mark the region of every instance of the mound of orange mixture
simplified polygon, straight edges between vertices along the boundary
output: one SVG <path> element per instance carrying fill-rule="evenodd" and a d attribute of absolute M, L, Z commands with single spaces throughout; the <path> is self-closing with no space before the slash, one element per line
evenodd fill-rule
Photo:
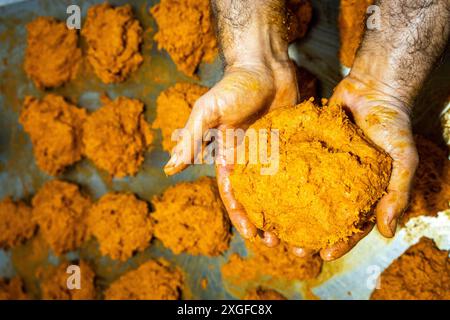
<path fill-rule="evenodd" d="M 158 44 L 158 49 L 165 49 L 169 54 L 179 70 L 189 76 L 193 76 L 201 62 L 212 62 L 217 54 L 217 42 L 213 28 L 209 2 L 208 0 L 161 0 L 160 3 L 151 8 L 150 12 L 155 19 L 158 26 L 158 31 L 153 38 Z"/>
<path fill-rule="evenodd" d="M 105 299 L 110 300 L 176 300 L 181 298 L 181 291 L 183 284 L 183 274 L 179 269 L 171 266 L 170 263 L 163 259 L 151 260 L 143 264 L 136 269 L 128 272 L 112 283 L 105 293 Z"/>
<path fill-rule="evenodd" d="M 287 298 L 278 292 L 272 289 L 267 289 L 260 287 L 258 287 L 247 292 L 246 297 L 245 295 L 244 300 L 287 300 Z"/>
<path fill-rule="evenodd" d="M 30 207 L 21 201 L 14 202 L 9 196 L 0 202 L 0 248 L 4 249 L 8 249 L 17 245 L 32 237 L 36 229 L 36 224 L 32 219 L 32 212 Z"/>
<path fill-rule="evenodd" d="M 155 227 L 155 237 L 161 240 L 166 247 L 170 249 L 176 254 L 186 252 L 195 255 L 202 255 L 215 256 L 219 255 L 228 249 L 229 242 L 231 234 L 230 227 L 230 223 L 227 214 L 220 197 L 215 179 L 204 177 L 195 182 L 189 183 L 180 183 L 167 189 L 162 196 L 156 197 L 152 202 L 155 208 L 155 212 L 152 215 L 156 222 Z"/>
<path fill-rule="evenodd" d="M 170 152 L 176 144 L 176 141 L 172 141 L 172 134 L 175 130 L 184 128 L 193 107 L 197 99 L 207 92 L 209 88 L 189 83 L 178 83 L 173 86 L 163 91 L 158 97 L 156 102 L 157 108 L 157 115 L 152 127 L 156 129 L 161 129 L 163 139 L 162 144 L 164 150 Z"/>
<path fill-rule="evenodd" d="M 84 132 L 83 136 L 84 150 L 86 156 L 93 161 L 98 168 L 105 170 L 111 175 L 115 177 L 122 177 L 136 174 L 140 166 L 144 160 L 144 154 L 152 142 L 153 136 L 150 126 L 146 121 L 144 117 L 144 104 L 138 100 L 119 96 L 116 100 L 111 100 L 104 98 L 104 105 L 89 116 L 83 127 Z"/>
<path fill-rule="evenodd" d="M 229 260 L 222 268 L 222 274 L 225 279 L 231 283 L 241 285 L 246 282 L 251 282 L 260 279 L 265 276 L 293 281 L 294 280 L 303 280 L 312 279 L 318 276 L 321 270 L 322 264 L 321 258 L 317 256 L 301 258 L 294 255 L 287 244 L 283 242 L 274 248 L 270 248 L 264 245 L 261 240 L 257 239 L 253 242 L 246 241 L 246 246 L 249 252 L 248 257 L 244 258 L 237 254 L 231 255 Z"/>
<path fill-rule="evenodd" d="M 308 29 L 310 22 L 312 18 L 312 5 L 310 0 L 287 0 L 287 26 L 288 42 L 290 43 L 304 37 Z"/>
<path fill-rule="evenodd" d="M 434 216 L 440 211 L 446 210 L 450 208 L 450 162 L 447 157 L 447 152 L 426 138 L 416 135 L 415 140 L 419 155 L 420 162 L 416 171 L 415 180 L 411 195 L 410 205 L 400 220 L 402 224 L 406 224 L 411 218 L 423 215 Z"/>
<path fill-rule="evenodd" d="M 264 175 L 260 169 L 269 167 L 259 162 L 255 164 L 248 161 L 244 164 L 237 164 L 231 178 L 231 182 L 236 198 L 244 207 L 250 220 L 260 229 L 273 232 L 282 240 L 295 246 L 311 249 L 321 249 L 347 238 L 360 230 L 361 225 L 372 217 L 372 209 L 384 193 L 389 181 L 391 169 L 391 160 L 389 156 L 375 147 L 348 118 L 340 106 L 326 106 L 319 108 L 310 100 L 296 106 L 277 109 L 255 122 L 250 128 L 256 130 L 279 129 L 279 154 L 274 150 L 269 150 L 279 157 L 278 169 Z M 257 155 L 259 144 L 252 144 L 248 150 Z"/>
<path fill-rule="evenodd" d="M 28 96 L 25 98 L 19 121 L 23 125 L 24 129 L 30 136 L 32 143 L 36 162 L 39 168 L 50 175 L 58 175 L 68 166 L 81 159 L 82 151 L 82 126 L 87 117 L 87 112 L 66 101 L 63 97 L 54 94 L 50 94 L 45 96 L 42 100 Z"/>
<path fill-rule="evenodd" d="M 33 208 L 32 212 L 34 221 L 39 225 L 40 232 L 55 254 L 60 255 L 77 248 L 88 238 L 88 232 L 86 222 L 90 206 L 92 205 L 90 198 L 82 193 L 77 185 L 67 182 L 57 180 L 53 180 L 44 184 L 44 185 L 33 198 L 32 202 Z"/>
<path fill-rule="evenodd" d="M 345 66 L 351 68 L 358 48 L 361 42 L 365 29 L 366 12 L 368 7 L 374 3 L 374 0 L 341 0 L 340 5 L 339 23 L 340 39 L 341 46 L 339 54 L 341 63 Z"/>
<path fill-rule="evenodd" d="M 96 298 L 96 292 L 94 282 L 95 278 L 95 274 L 89 264 L 81 260 L 80 263 L 71 263 L 65 262 L 56 267 L 51 267 L 38 270 L 37 277 L 40 281 L 41 295 L 43 300 L 92 300 Z M 75 265 L 79 266 L 80 276 L 80 289 L 72 288 L 74 289 L 69 289 L 67 283 L 73 272 L 67 274 L 68 267 L 71 265 Z"/>
<path fill-rule="evenodd" d="M 127 193 L 108 193 L 101 198 L 97 203 L 92 206 L 88 220 L 89 229 L 99 242 L 100 248 L 100 252 L 104 255 L 108 255 L 113 259 L 118 259 L 124 261 L 131 257 L 136 251 L 142 251 L 147 248 L 152 238 L 154 226 L 153 220 L 150 215 L 148 204 L 144 201 L 137 199 L 135 195 Z"/>
<path fill-rule="evenodd" d="M 450 300 L 450 260 L 448 251 L 438 249 L 433 241 L 423 237 L 417 244 L 411 247 L 402 255 L 393 262 L 380 276 L 380 289 L 375 289 L 370 299 L 377 300 Z"/>
<path fill-rule="evenodd" d="M 86 20 L 81 32 L 88 44 L 87 58 L 99 78 L 105 83 L 115 83 L 124 81 L 130 74 L 138 68 L 143 61 L 143 58 L 140 52 L 140 47 L 142 40 L 142 28 L 138 20 L 134 18 L 132 9 L 129 4 L 118 7 L 113 7 L 107 3 L 103 3 L 89 8 Z"/>
<path fill-rule="evenodd" d="M 0 278 L 0 300 L 26 300 L 30 297 L 25 293 L 23 281 L 18 277 L 14 277 L 14 278 L 8 280 Z"/>
<path fill-rule="evenodd" d="M 75 78 L 78 71 L 81 60 L 81 50 L 78 46 L 78 36 L 76 30 L 69 30 L 64 22 L 60 22 L 50 17 L 39 17 L 27 25 L 27 46 L 25 56 L 24 69 L 28 76 L 35 84 L 39 89 L 57 87 Z"/>

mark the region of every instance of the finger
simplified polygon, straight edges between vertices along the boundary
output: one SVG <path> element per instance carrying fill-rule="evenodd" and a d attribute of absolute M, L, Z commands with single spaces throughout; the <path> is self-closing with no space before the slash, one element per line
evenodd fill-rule
<path fill-rule="evenodd" d="M 272 232 L 264 231 L 263 233 L 262 240 L 264 244 L 268 247 L 272 248 L 277 246 L 280 242 L 279 238 L 273 233 Z"/>
<path fill-rule="evenodd" d="M 184 128 L 181 133 L 181 138 L 172 151 L 170 159 L 163 169 L 165 173 L 170 176 L 180 172 L 193 163 L 193 160 L 199 157 L 202 153 L 203 137 L 205 132 L 218 124 L 218 114 L 216 110 L 215 102 L 210 97 L 207 93 L 196 101 L 192 110 L 189 118 Z"/>
<path fill-rule="evenodd" d="M 216 165 L 216 174 L 220 195 L 227 211 L 230 219 L 232 223 L 243 237 L 248 239 L 255 237 L 257 233 L 257 229 L 251 222 L 246 215 L 245 210 L 239 202 L 235 198 L 232 191 L 231 187 L 231 183 L 229 178 L 231 169 L 229 165 Z"/>
<path fill-rule="evenodd" d="M 351 250 L 358 242 L 370 233 L 374 226 L 374 223 L 367 223 L 360 232 L 355 234 L 345 241 L 342 240 L 332 246 L 321 250 L 320 253 L 321 258 L 325 261 L 330 261 L 335 260 L 341 257 Z"/>
<path fill-rule="evenodd" d="M 395 234 L 398 220 L 407 208 L 409 203 L 410 196 L 410 192 L 418 162 L 418 158 L 417 151 L 413 143 L 411 145 L 395 152 L 390 156 L 394 159 L 390 181 L 387 190 L 387 194 L 381 198 L 375 209 L 378 229 L 383 236 L 388 237 L 393 237 Z"/>
<path fill-rule="evenodd" d="M 314 250 L 297 247 L 292 247 L 291 250 L 293 254 L 299 257 L 304 258 L 311 257 L 318 252 Z"/>
<path fill-rule="evenodd" d="M 224 137 L 219 137 L 218 139 L 219 143 L 218 152 L 216 160 L 216 176 L 220 195 L 232 223 L 243 237 L 248 239 L 257 236 L 257 229 L 253 223 L 248 218 L 244 208 L 237 200 L 234 196 L 230 180 L 230 176 L 234 166 L 233 164 L 227 164 L 225 156 L 226 152 L 224 151 L 223 146 L 220 142 Z"/>

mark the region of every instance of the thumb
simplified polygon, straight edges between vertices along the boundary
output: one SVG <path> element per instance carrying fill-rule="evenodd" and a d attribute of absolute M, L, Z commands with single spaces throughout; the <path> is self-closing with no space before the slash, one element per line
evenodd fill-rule
<path fill-rule="evenodd" d="M 409 203 L 410 192 L 418 162 L 418 156 L 413 140 L 408 147 L 390 154 L 394 161 L 392 169 L 391 178 L 387 190 L 387 194 L 381 198 L 375 210 L 377 222 L 377 226 L 380 233 L 386 237 L 393 237 L 395 234 L 397 225 L 397 221 L 407 208 Z"/>
<path fill-rule="evenodd" d="M 215 102 L 210 93 L 209 92 L 198 99 L 195 103 L 185 127 L 174 134 L 179 134 L 179 141 L 173 149 L 171 153 L 171 158 L 165 166 L 164 171 L 168 176 L 176 174 L 182 171 L 191 164 L 192 164 L 194 159 L 198 159 L 198 157 L 202 155 L 202 149 L 204 133 L 208 130 L 218 125 L 218 120 L 219 118 Z"/>

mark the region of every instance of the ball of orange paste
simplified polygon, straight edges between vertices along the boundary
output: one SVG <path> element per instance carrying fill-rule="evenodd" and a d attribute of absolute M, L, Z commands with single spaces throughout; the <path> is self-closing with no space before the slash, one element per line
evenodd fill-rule
<path fill-rule="evenodd" d="M 54 176 L 63 172 L 66 167 L 71 165 L 81 159 L 82 153 L 82 126 L 87 117 L 86 110 L 79 108 L 68 102 L 61 96 L 50 94 L 41 99 L 27 96 L 24 101 L 19 120 L 30 137 L 33 144 L 33 151 L 36 162 L 40 169 L 49 174 Z"/>
<path fill-rule="evenodd" d="M 105 83 L 115 83 L 124 81 L 133 71 L 137 70 L 140 65 L 143 61 L 143 57 L 140 52 L 140 47 L 142 40 L 142 28 L 138 20 L 134 18 L 132 8 L 129 4 L 117 7 L 113 7 L 107 3 L 91 6 L 88 11 L 86 21 L 81 32 L 85 38 L 88 45 L 87 58 L 99 78 Z"/>
<path fill-rule="evenodd" d="M 32 209 L 22 201 L 15 202 L 9 196 L 0 202 L 0 248 L 7 249 L 11 248 L 31 238 L 34 234 L 37 225 L 32 219 Z"/>
<path fill-rule="evenodd" d="M 37 272 L 37 277 L 40 281 L 41 297 L 44 300 L 92 300 L 96 298 L 96 292 L 94 280 L 95 280 L 95 274 L 90 265 L 86 261 L 81 261 L 77 263 L 62 262 L 58 267 L 53 266 L 46 268 L 40 268 Z M 80 273 L 80 280 L 81 288 L 77 289 L 69 289 L 67 285 L 70 274 L 67 272 L 69 265 L 75 265 L 79 267 Z"/>
<path fill-rule="evenodd" d="M 32 201 L 33 209 L 33 219 L 39 226 L 39 231 L 55 253 L 59 255 L 78 248 L 88 237 L 88 233 L 86 221 L 89 210 L 92 203 L 89 197 L 82 193 L 77 185 L 68 182 L 56 180 L 53 180 L 46 183 L 38 192 L 34 197 Z"/>
<path fill-rule="evenodd" d="M 246 246 L 248 255 L 243 257 L 236 253 L 231 255 L 228 262 L 221 267 L 222 278 L 231 284 L 239 284 L 239 285 L 251 283 L 267 277 L 292 281 L 314 279 L 320 274 L 323 262 L 321 258 L 317 255 L 303 257 L 299 257 L 293 254 L 291 248 L 284 242 L 273 248 L 268 247 L 258 238 L 253 241 L 246 241 L 245 246 Z"/>
<path fill-rule="evenodd" d="M 89 116 L 83 127 L 83 134 L 84 152 L 87 157 L 93 161 L 95 165 L 101 169 L 105 170 L 111 175 L 115 177 L 122 177 L 136 174 L 140 166 L 144 160 L 144 154 L 154 139 L 150 127 L 144 117 L 144 104 L 138 100 L 124 97 L 120 97 L 114 100 L 110 100 L 104 97 L 104 105 Z"/>
<path fill-rule="evenodd" d="M 82 58 L 82 54 L 81 50 L 78 46 L 78 37 L 77 30 L 69 30 L 65 22 L 58 21 L 51 17 L 39 17 L 27 25 L 27 46 L 25 54 L 24 69 L 29 78 L 33 80 L 34 84 L 40 89 L 57 87 L 75 78 L 79 69 Z"/>
<path fill-rule="evenodd" d="M 350 121 L 340 106 L 325 106 L 319 109 L 311 100 L 293 107 L 280 108 L 268 114 L 253 124 L 250 129 L 279 129 L 279 161 L 278 170 L 271 175 L 262 175 L 260 169 L 268 165 L 246 163 L 237 165 L 231 177 L 231 182 L 236 198 L 244 206 L 249 218 L 258 228 L 275 233 L 282 240 L 293 245 L 310 249 L 320 249 L 345 239 L 357 232 L 365 221 L 371 218 L 373 207 L 385 192 L 389 181 L 391 169 L 391 158 L 365 137 L 360 129 Z M 254 145 L 248 150 L 257 151 Z"/>
<path fill-rule="evenodd" d="M 215 179 L 204 177 L 195 182 L 187 183 L 189 182 L 180 183 L 167 189 L 161 196 L 155 198 L 152 202 L 156 211 L 151 215 L 155 220 L 155 236 L 163 242 L 163 244 L 177 254 L 185 252 L 195 255 L 201 254 L 202 255 L 215 256 L 219 255 L 228 249 L 231 233 L 229 220 L 225 209 L 220 198 Z"/>
<path fill-rule="evenodd" d="M 290 43 L 302 38 L 303 38 L 308 30 L 312 17 L 313 10 L 312 5 L 310 0 L 287 0 L 287 34 L 288 42 Z"/>
<path fill-rule="evenodd" d="M 110 300 L 178 300 L 181 296 L 181 289 L 183 285 L 183 273 L 177 268 L 171 266 L 169 262 L 163 259 L 151 260 L 143 264 L 138 268 L 123 275 L 118 279 L 112 283 L 105 293 L 105 299 Z"/>
<path fill-rule="evenodd" d="M 142 251 L 148 246 L 152 238 L 154 225 L 149 211 L 148 204 L 144 201 L 137 199 L 135 195 L 127 193 L 108 193 L 101 198 L 97 203 L 93 205 L 90 211 L 88 222 L 89 229 L 99 242 L 100 248 L 100 252 L 104 255 L 108 255 L 113 259 L 118 259 L 124 261 L 131 257 L 135 252 Z"/>
<path fill-rule="evenodd" d="M 201 62 L 212 62 L 216 57 L 218 52 L 216 36 L 214 31 L 212 17 L 210 7 L 210 1 L 206 0 L 163 0 L 149 9 L 158 26 L 158 30 L 154 36 L 154 40 L 157 42 L 159 50 L 163 49 L 167 51 L 179 70 L 188 76 L 194 76 Z"/>
<path fill-rule="evenodd" d="M 9 279 L 0 278 L 0 301 L 5 300 L 26 300 L 31 299 L 25 291 L 25 287 L 23 281 L 20 277 L 16 276 L 16 277 Z"/>
<path fill-rule="evenodd" d="M 420 239 L 418 243 L 412 246 L 390 264 L 380 275 L 380 286 L 374 289 L 370 298 L 372 300 L 450 300 L 450 264 L 449 251 L 445 250 L 440 250 L 432 239 L 425 238 Z"/>

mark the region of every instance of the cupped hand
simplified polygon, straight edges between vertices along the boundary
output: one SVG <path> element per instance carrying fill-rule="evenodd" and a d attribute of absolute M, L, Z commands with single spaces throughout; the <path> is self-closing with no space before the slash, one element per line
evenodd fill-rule
<path fill-rule="evenodd" d="M 359 76 L 355 71 L 340 82 L 328 104 L 339 104 L 346 108 L 356 124 L 360 127 L 366 136 L 380 148 L 390 155 L 393 161 L 391 177 L 386 193 L 380 200 L 375 208 L 376 222 L 379 232 L 386 237 L 393 237 L 396 231 L 397 221 L 406 209 L 409 202 L 411 188 L 418 163 L 418 155 L 413 138 L 410 119 L 410 108 L 407 101 L 395 96 L 394 91 L 387 85 L 363 75 Z M 347 242 L 341 242 L 331 247 L 321 250 L 320 255 L 325 260 L 334 260 L 345 254 L 370 232 L 373 225 L 369 223 L 362 231 Z"/>
<path fill-rule="evenodd" d="M 184 135 L 173 150 L 171 158 L 164 169 L 167 175 L 172 175 L 178 173 L 188 166 L 197 155 L 193 147 L 190 153 L 183 152 L 187 146 L 201 145 L 202 141 L 196 141 L 194 132 L 205 132 L 209 129 L 216 128 L 221 132 L 227 129 L 246 129 L 257 119 L 268 112 L 278 107 L 297 104 L 299 97 L 294 62 L 286 61 L 270 65 L 262 64 L 240 64 L 227 67 L 223 79 L 219 82 L 204 95 L 198 99 L 185 126 L 190 135 Z M 249 220 L 244 209 L 234 197 L 229 177 L 235 165 L 225 162 L 225 154 L 230 151 L 224 146 L 218 149 L 224 151 L 216 155 L 216 173 L 220 194 L 229 215 L 231 221 L 244 238 L 253 238 L 257 233 L 257 229 Z M 270 233 L 265 233 L 263 238 L 267 245 L 273 246 L 278 243 L 277 237 Z M 197 135 L 197 139 L 202 139 L 202 136 Z M 184 141 L 189 138 L 193 141 Z"/>

